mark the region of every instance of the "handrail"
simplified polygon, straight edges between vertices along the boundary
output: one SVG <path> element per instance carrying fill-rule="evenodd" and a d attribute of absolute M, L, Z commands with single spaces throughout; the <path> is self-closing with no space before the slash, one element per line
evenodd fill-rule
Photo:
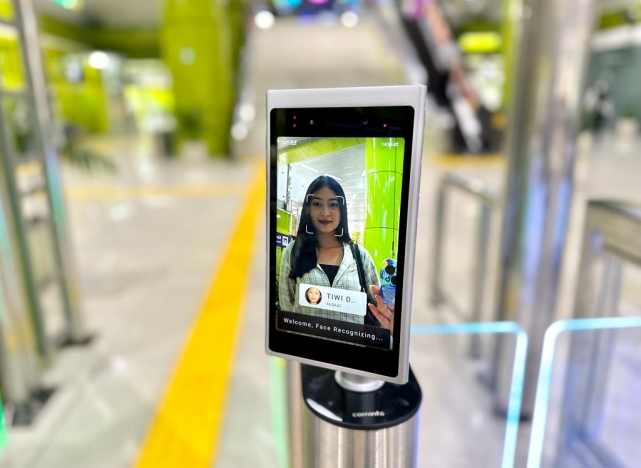
<path fill-rule="evenodd" d="M 603 208 L 618 213 L 624 217 L 641 223 L 641 204 L 636 203 L 624 202 L 613 200 L 597 200 L 589 200 L 589 206 L 595 208 Z"/>
<path fill-rule="evenodd" d="M 436 306 L 447 304 L 467 321 L 474 322 L 480 322 L 484 297 L 489 245 L 492 210 L 500 205 L 500 197 L 482 181 L 453 173 L 445 173 L 441 179 L 438 192 L 435 227 L 435 233 L 433 255 L 433 270 L 431 292 L 431 303 Z M 472 276 L 473 291 L 471 300 L 469 316 L 448 294 L 441 285 L 441 280 L 443 265 L 444 237 L 447 193 L 451 189 L 457 189 L 471 195 L 479 201 L 479 214 L 476 241 L 476 256 Z M 480 344 L 478 336 L 473 335 L 470 350 L 470 355 L 477 358 L 480 354 Z"/>
<path fill-rule="evenodd" d="M 498 195 L 483 182 L 477 179 L 472 178 L 453 173 L 445 173 L 442 178 L 441 184 L 449 185 L 460 189 L 490 205 L 497 205 L 500 199 Z"/>
<path fill-rule="evenodd" d="M 641 266 L 641 205 L 637 203 L 632 203 L 610 200 L 589 200 L 588 205 L 586 230 L 597 234 L 602 240 L 601 249 L 629 263 Z M 591 247 L 586 243 L 583 249 Z M 584 256 L 588 254 L 584 249 Z"/>

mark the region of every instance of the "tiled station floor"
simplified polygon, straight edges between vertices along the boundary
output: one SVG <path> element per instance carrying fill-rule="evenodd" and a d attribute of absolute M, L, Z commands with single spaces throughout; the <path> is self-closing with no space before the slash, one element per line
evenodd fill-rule
<path fill-rule="evenodd" d="M 83 468 L 145 466 L 214 466 L 224 468 L 284 468 L 283 361 L 264 356 L 264 235 L 262 205 L 256 215 L 249 204 L 253 191 L 261 182 L 265 142 L 264 93 L 271 88 L 404 84 L 406 78 L 395 50 L 383 38 L 373 21 L 365 21 L 353 30 L 330 24 L 305 24 L 279 19 L 273 29 L 255 31 L 248 50 L 247 84 L 257 115 L 246 140 L 236 145 L 236 160 L 166 159 L 155 156 L 151 141 L 145 135 L 98 142 L 116 161 L 116 171 L 90 174 L 65 166 L 64 173 L 87 327 L 96 337 L 88 347 L 64 349 L 46 371 L 44 380 L 59 389 L 32 427 L 10 429 L 8 451 L 0 457 L 0 466 L 10 468 Z M 420 417 L 419 468 L 499 466 L 506 421 L 494 415 L 491 395 L 481 382 L 490 361 L 488 345 L 479 361 L 468 359 L 469 337 L 413 337 L 410 359 L 425 394 Z M 429 304 L 435 195 L 438 179 L 447 170 L 478 178 L 499 192 L 503 182 L 504 164 L 500 157 L 455 158 L 439 156 L 442 138 L 432 119 L 426 132 L 413 311 L 414 324 L 447 323 L 458 320 L 448 309 L 435 310 Z M 632 150 L 614 140 L 595 145 L 583 144 L 577 164 L 577 184 L 559 316 L 570 316 L 586 197 L 623 196 L 639 200 L 638 178 L 641 164 Z M 223 351 L 204 339 L 205 354 L 194 354 L 190 347 L 200 327 L 211 327 L 212 333 L 221 333 L 216 321 L 204 324 L 199 317 L 227 313 L 239 288 L 244 299 L 237 305 L 238 321 L 232 322 L 230 369 L 215 375 L 221 406 L 212 409 L 207 400 L 193 402 L 212 415 L 206 426 L 200 419 L 174 421 L 181 399 L 202 398 L 201 382 L 181 379 L 181 369 L 192 367 L 193 355 L 205 376 L 224 361 Z M 444 284 L 464 302 L 468 299 L 473 255 L 476 203 L 462 195 L 454 195 L 449 206 Z M 244 267 L 246 284 L 238 280 L 229 291 L 224 290 L 225 266 L 244 253 L 233 251 L 234 239 L 240 235 L 254 246 L 252 261 Z M 496 259 L 499 212 L 495 216 L 491 239 L 492 253 Z M 239 231 L 247 217 L 255 216 L 257 224 L 251 233 Z M 632 303 L 638 277 L 627 277 Z M 170 463 L 181 448 L 188 463 Z M 483 319 L 492 320 L 490 290 Z"/>

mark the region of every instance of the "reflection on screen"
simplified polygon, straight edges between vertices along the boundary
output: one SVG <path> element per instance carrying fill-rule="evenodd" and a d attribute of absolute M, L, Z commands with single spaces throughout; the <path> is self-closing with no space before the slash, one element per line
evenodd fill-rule
<path fill-rule="evenodd" d="M 403 138 L 326 138 L 280 137 L 277 141 L 277 177 L 276 248 L 275 279 L 278 293 L 276 298 L 277 328 L 282 331 L 391 350 L 391 333 L 393 329 L 395 306 L 399 223 L 405 142 Z"/>

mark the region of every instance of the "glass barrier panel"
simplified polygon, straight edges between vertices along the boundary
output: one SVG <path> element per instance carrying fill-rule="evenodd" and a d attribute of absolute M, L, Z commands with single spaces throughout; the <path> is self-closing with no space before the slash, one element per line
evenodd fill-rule
<path fill-rule="evenodd" d="M 579 319 L 556 322 L 546 331 L 533 418 L 527 468 L 577 468 L 590 467 L 627 468 L 638 467 L 641 459 L 641 349 L 641 317 L 615 317 L 611 318 Z"/>
<path fill-rule="evenodd" d="M 287 362 L 282 358 L 270 357 L 270 400 L 273 442 L 275 456 L 278 462 L 278 468 L 288 468 L 290 465 L 288 450 L 287 399 Z"/>
<path fill-rule="evenodd" d="M 414 326 L 412 330 L 411 355 L 412 368 L 422 388 L 423 400 L 420 412 L 418 443 L 418 468 L 440 467 L 463 468 L 474 466 L 510 468 L 514 466 L 527 348 L 527 335 L 513 322 L 491 322 L 453 325 Z M 497 402 L 487 384 L 487 363 L 469 358 L 468 345 L 470 337 L 475 335 L 501 336 L 506 345 L 514 349 L 513 370 L 509 402 Z"/>
<path fill-rule="evenodd" d="M 6 427 L 4 421 L 4 417 L 2 401 L 0 398 L 0 454 L 2 454 L 7 444 L 7 436 Z"/>
<path fill-rule="evenodd" d="M 442 248 L 442 266 L 441 283 L 442 292 L 459 321 L 472 321 L 470 305 L 472 298 L 474 263 L 476 256 L 476 245 L 469 233 L 475 233 L 477 228 L 477 216 L 479 202 L 468 194 L 461 192 L 455 188 L 448 187 L 446 197 L 446 217 L 444 221 L 444 242 Z"/>

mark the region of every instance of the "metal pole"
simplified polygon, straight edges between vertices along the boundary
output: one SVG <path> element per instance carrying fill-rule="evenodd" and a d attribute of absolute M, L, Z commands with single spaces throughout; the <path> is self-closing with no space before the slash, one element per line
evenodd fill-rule
<path fill-rule="evenodd" d="M 486 284 L 489 242 L 492 208 L 487 202 L 482 201 L 480 205 L 476 242 L 476 255 L 475 266 L 472 273 L 473 291 L 471 305 L 471 322 L 479 322 L 483 321 L 482 313 L 484 302 L 484 294 Z M 470 357 L 478 359 L 481 355 L 481 338 L 479 334 L 472 334 L 469 353 Z"/>
<path fill-rule="evenodd" d="M 439 306 L 443 301 L 441 290 L 440 278 L 442 274 L 443 254 L 443 238 L 445 219 L 445 212 L 447 184 L 445 179 L 441 179 L 438 190 L 435 221 L 435 230 L 433 250 L 433 267 L 432 276 L 431 299 L 432 305 Z"/>
<path fill-rule="evenodd" d="M 416 441 L 418 433 L 418 421 L 416 416 L 396 426 L 384 429 L 374 430 L 356 430 L 334 425 L 310 413 L 310 434 L 312 450 L 310 459 L 305 468 L 416 468 L 417 464 L 416 453 Z"/>
<path fill-rule="evenodd" d="M 587 62 L 594 17 L 594 0 L 524 0 L 510 9 L 510 21 L 514 22 L 517 55 L 506 148 L 509 159 L 502 230 L 497 316 L 501 320 L 516 320 L 529 335 L 529 350 L 522 412 L 525 417 L 532 413 L 544 331 L 553 320 L 572 191 L 572 177 L 582 89 Z M 502 339 L 497 349 L 495 375 L 495 404 L 498 410 L 505 410 L 508 401 L 512 352 Z"/>
<path fill-rule="evenodd" d="M 415 468 L 417 463 L 418 412 L 422 399 L 421 389 L 411 369 L 408 383 L 404 385 L 382 384 L 376 380 L 309 366 L 302 366 L 302 383 L 305 435 L 304 468 Z"/>
<path fill-rule="evenodd" d="M 38 26 L 32 0 L 16 0 L 15 9 L 17 28 L 22 39 L 27 79 L 32 90 L 44 157 L 47 190 L 53 221 L 54 255 L 58 264 L 62 293 L 67 321 L 69 338 L 73 342 L 82 342 L 86 337 L 80 307 L 80 299 L 73 251 L 70 244 L 70 238 L 57 155 L 53 137 L 53 126 L 38 33 Z"/>

